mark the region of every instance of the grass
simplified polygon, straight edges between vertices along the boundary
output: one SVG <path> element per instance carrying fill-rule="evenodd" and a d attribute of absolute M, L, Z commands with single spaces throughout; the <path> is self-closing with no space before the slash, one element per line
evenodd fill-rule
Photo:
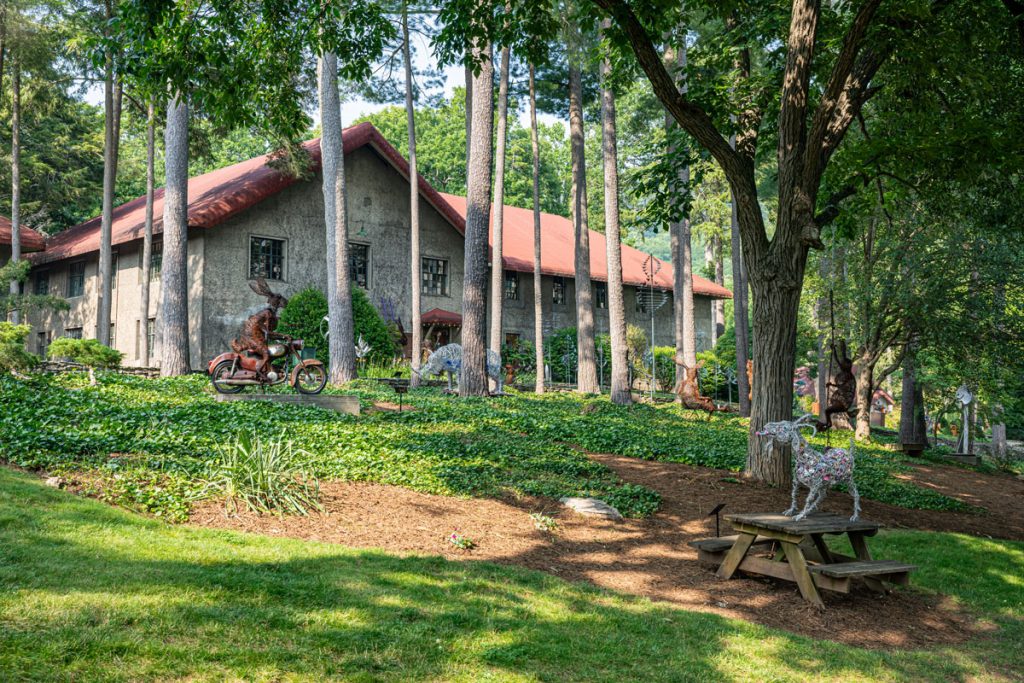
<path fill-rule="evenodd" d="M 1000 628 L 992 637 L 980 637 L 960 647 L 913 651 L 872 651 L 797 636 L 740 621 L 691 612 L 570 583 L 541 573 L 474 562 L 451 562 L 429 557 L 400 557 L 321 544 L 170 525 L 46 487 L 32 476 L 0 468 L 0 675 L 16 680 L 130 681 L 144 679 L 295 681 L 335 679 L 354 681 L 724 681 L 786 681 L 1009 680 L 1024 668 L 1020 647 L 1024 564 L 1024 545 L 945 534 L 900 531 L 877 539 L 875 547 L 898 546 L 902 557 L 927 556 L 914 583 L 955 596 L 968 607 L 989 616 Z"/>
<path fill-rule="evenodd" d="M 438 494 L 468 496 L 594 496 L 603 498 L 628 516 L 645 516 L 658 509 L 658 493 L 626 482 L 575 448 L 741 471 L 746 455 L 746 421 L 735 416 L 695 417 L 672 405 L 617 407 L 606 399 L 555 393 L 539 397 L 525 393 L 490 399 L 453 399 L 432 388 L 409 392 L 405 403 L 417 409 L 406 413 L 379 412 L 358 417 L 336 415 L 316 408 L 257 402 L 216 403 L 203 376 L 154 380 L 111 374 L 100 375 L 99 386 L 90 387 L 84 375 L 37 376 L 26 382 L 0 376 L 0 458 L 23 467 L 71 475 L 87 482 L 87 489 L 107 501 L 177 521 L 186 519 L 191 501 L 205 493 L 202 479 L 219 457 L 219 448 L 242 431 L 264 438 L 284 437 L 305 453 L 303 465 L 311 476 L 327 479 L 376 481 Z M 967 509 L 961 502 L 893 477 L 909 468 L 903 456 L 882 444 L 858 445 L 858 484 L 863 497 L 918 509 Z M 368 407 L 374 400 L 393 400 L 392 390 L 374 381 L 361 381 L 348 388 Z"/>

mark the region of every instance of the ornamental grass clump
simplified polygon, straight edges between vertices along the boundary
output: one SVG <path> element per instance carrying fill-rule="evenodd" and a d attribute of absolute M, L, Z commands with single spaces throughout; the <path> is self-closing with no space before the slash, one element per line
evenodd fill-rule
<path fill-rule="evenodd" d="M 310 456 L 306 451 L 294 448 L 290 440 L 262 438 L 242 432 L 230 445 L 219 447 L 221 461 L 212 467 L 210 482 L 212 488 L 226 497 L 227 510 L 234 515 L 241 505 L 260 514 L 292 514 L 307 515 L 310 509 L 322 510 L 319 500 L 319 484 L 316 478 L 308 475 L 301 463 L 301 458 Z"/>

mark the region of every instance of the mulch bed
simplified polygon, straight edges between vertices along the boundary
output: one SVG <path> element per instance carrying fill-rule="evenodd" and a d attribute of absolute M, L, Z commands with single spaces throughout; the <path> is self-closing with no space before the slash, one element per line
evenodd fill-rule
<path fill-rule="evenodd" d="M 760 512 L 787 508 L 789 493 L 749 482 L 729 483 L 736 474 L 725 471 L 607 455 L 592 455 L 628 481 L 643 484 L 662 493 L 662 508 L 650 519 L 613 522 L 580 517 L 545 499 L 483 500 L 428 495 L 402 488 L 363 483 L 322 482 L 324 512 L 306 517 L 263 517 L 246 513 L 228 518 L 221 503 L 207 502 L 192 511 L 193 524 L 408 553 L 428 553 L 456 560 L 482 560 L 528 567 L 565 578 L 665 602 L 684 608 L 739 618 L 809 636 L 868 648 L 913 648 L 957 643 L 984 635 L 990 629 L 942 597 L 901 590 L 882 597 L 861 589 L 847 595 L 822 592 L 827 608 L 821 611 L 802 601 L 794 584 L 743 577 L 723 582 L 697 560 L 687 541 L 714 535 L 713 521 L 705 517 L 717 503 L 728 502 L 728 512 Z M 929 465 L 917 467 L 912 479 L 989 511 L 983 514 L 909 510 L 865 500 L 863 517 L 892 527 L 947 531 L 1024 540 L 1023 481 L 1007 476 L 982 475 L 968 470 Z M 536 530 L 528 513 L 541 511 L 557 519 L 558 527 L 553 533 Z M 848 513 L 852 503 L 846 494 L 832 493 L 822 507 L 829 512 Z M 447 540 L 454 530 L 474 540 L 478 546 L 470 551 L 457 550 Z"/>

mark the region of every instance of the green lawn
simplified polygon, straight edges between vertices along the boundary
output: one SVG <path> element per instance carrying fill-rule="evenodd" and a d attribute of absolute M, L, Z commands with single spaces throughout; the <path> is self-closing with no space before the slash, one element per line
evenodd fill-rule
<path fill-rule="evenodd" d="M 219 446 L 231 440 L 239 429 L 271 437 L 283 435 L 307 452 L 305 466 L 320 478 L 376 481 L 439 494 L 468 496 L 539 495 L 555 498 L 568 495 L 598 496 L 632 517 L 655 512 L 661 498 L 654 491 L 621 481 L 612 471 L 573 448 L 737 470 L 744 466 L 747 440 L 745 421 L 733 416 L 717 416 L 709 422 L 671 405 L 619 407 L 602 398 L 583 399 L 570 394 L 522 394 L 490 399 L 454 399 L 429 388 L 408 394 L 415 412 L 341 416 L 316 409 L 265 403 L 216 403 L 203 376 L 156 380 L 110 374 L 102 375 L 99 387 L 90 387 L 82 375 L 38 376 L 26 382 L 0 376 L 0 459 L 25 467 L 61 473 L 84 473 L 104 500 L 179 521 L 186 518 L 190 500 L 203 495 L 203 480 Z M 858 484 L 863 497 L 920 509 L 963 509 L 958 501 L 894 478 L 892 474 L 908 468 L 901 455 L 881 445 L 858 446 Z M 374 382 L 357 382 L 351 390 L 367 405 L 374 399 L 394 399 L 391 390 Z"/>
<path fill-rule="evenodd" d="M 578 681 L 1002 680 L 1024 669 L 1019 643 L 1024 642 L 1024 544 L 918 532 L 886 534 L 875 543 L 899 545 L 901 558 L 927 560 L 915 579 L 916 585 L 950 594 L 1000 626 L 996 633 L 959 647 L 926 651 L 870 651 L 799 637 L 743 622 L 673 608 L 565 582 L 540 573 L 473 562 L 448 562 L 438 558 L 393 556 L 326 545 L 169 525 L 47 487 L 33 476 L 0 469 L 0 679 L 102 681 L 157 679 L 277 681 L 340 679 L 349 680 Z"/>

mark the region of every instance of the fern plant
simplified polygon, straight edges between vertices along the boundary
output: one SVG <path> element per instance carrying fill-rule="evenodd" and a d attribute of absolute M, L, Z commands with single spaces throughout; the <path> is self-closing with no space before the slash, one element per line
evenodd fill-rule
<path fill-rule="evenodd" d="M 241 432 L 231 444 L 219 447 L 220 461 L 210 469 L 210 486 L 225 497 L 229 512 L 236 513 L 241 505 L 259 514 L 277 513 L 306 515 L 311 509 L 322 510 L 319 500 L 319 481 L 307 474 L 301 463 L 301 458 L 310 454 L 293 447 L 292 443 L 283 439 L 262 439 L 255 435 Z"/>

